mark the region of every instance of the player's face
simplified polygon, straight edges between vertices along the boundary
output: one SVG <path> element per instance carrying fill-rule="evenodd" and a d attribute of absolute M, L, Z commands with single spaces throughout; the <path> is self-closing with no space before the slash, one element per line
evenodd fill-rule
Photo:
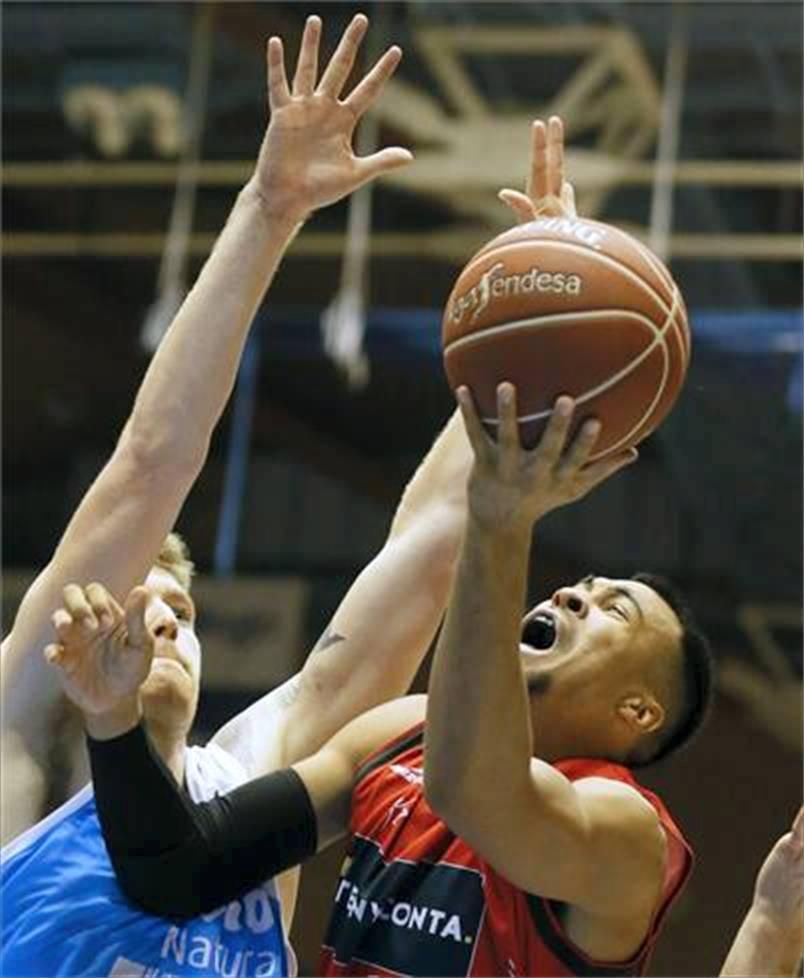
<path fill-rule="evenodd" d="M 535 693 L 545 692 L 552 687 L 566 684 L 588 692 L 605 687 L 615 689 L 617 680 L 629 681 L 643 671 L 650 656 L 674 654 L 679 646 L 681 627 L 676 615 L 663 599 L 645 583 L 629 580 L 616 580 L 590 575 L 573 586 L 560 588 L 550 599 L 535 606 L 523 619 L 520 652 L 529 688 Z"/>
<path fill-rule="evenodd" d="M 191 597 L 168 571 L 158 567 L 151 570 L 144 583 L 156 600 L 149 606 L 149 614 L 157 615 L 161 626 L 158 631 L 154 656 L 150 672 L 141 689 L 144 715 L 148 723 L 175 732 L 188 732 L 196 711 L 200 684 L 201 655 L 199 642 L 195 632 L 195 607 Z"/>

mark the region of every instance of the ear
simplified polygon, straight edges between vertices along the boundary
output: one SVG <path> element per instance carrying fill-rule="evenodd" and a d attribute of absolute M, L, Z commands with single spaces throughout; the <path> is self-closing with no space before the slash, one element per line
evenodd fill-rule
<path fill-rule="evenodd" d="M 661 728 L 665 720 L 665 709 L 648 691 L 625 696 L 617 705 L 616 711 L 618 716 L 636 733 L 643 734 L 651 733 Z"/>

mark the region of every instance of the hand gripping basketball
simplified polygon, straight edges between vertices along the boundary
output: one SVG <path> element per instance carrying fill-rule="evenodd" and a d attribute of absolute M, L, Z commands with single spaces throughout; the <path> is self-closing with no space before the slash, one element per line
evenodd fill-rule
<path fill-rule="evenodd" d="M 501 383 L 496 390 L 499 421 L 498 439 L 493 439 L 486 433 L 476 411 L 468 388 L 460 386 L 456 394 L 475 459 L 468 485 L 469 507 L 474 517 L 496 531 L 528 532 L 534 522 L 551 511 L 583 497 L 596 486 L 637 458 L 636 449 L 630 449 L 597 462 L 590 462 L 595 443 L 601 432 L 601 424 L 595 419 L 586 419 L 574 439 L 569 436 L 575 402 L 567 396 L 559 397 L 541 439 L 534 449 L 522 448 L 517 423 L 517 392 L 511 383 Z"/>

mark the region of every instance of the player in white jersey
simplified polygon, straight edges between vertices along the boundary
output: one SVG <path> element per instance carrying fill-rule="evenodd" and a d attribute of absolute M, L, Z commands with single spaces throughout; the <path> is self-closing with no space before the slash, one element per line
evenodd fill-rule
<path fill-rule="evenodd" d="M 356 714 L 406 690 L 436 630 L 448 593 L 465 513 L 465 481 L 471 456 L 459 422 L 451 421 L 404 493 L 384 547 L 351 587 L 323 637 L 299 674 L 225 725 L 206 748 L 187 748 L 187 736 L 197 704 L 201 661 L 186 556 L 170 530 L 205 459 L 210 437 L 231 390 L 250 322 L 296 230 L 314 209 L 338 200 L 371 179 L 410 160 L 408 151 L 392 147 L 360 159 L 350 149 L 353 130 L 399 62 L 400 50 L 391 47 L 347 96 L 341 97 L 368 20 L 360 14 L 351 21 L 326 68 L 318 75 L 319 18 L 308 18 L 292 84 L 286 79 L 281 41 L 272 37 L 267 50 L 270 121 L 255 168 L 197 281 L 156 352 L 114 453 L 80 504 L 49 563 L 26 594 L 2 651 L 2 735 L 43 771 L 53 748 L 53 719 L 62 698 L 59 677 L 42 659 L 42 649 L 52 638 L 51 613 L 64 602 L 72 622 L 56 617 L 57 628 L 85 628 L 104 618 L 105 604 L 143 582 L 157 617 L 158 649 L 144 689 L 143 706 L 149 733 L 165 764 L 196 801 L 309 755 Z M 267 884 L 227 906 L 179 926 L 133 909 L 117 888 L 100 835 L 90 786 L 2 850 L 3 926 L 0 972 L 7 978 L 20 975 L 280 975 L 293 969 L 284 938 L 296 898 L 297 870 Z M 4 784 L 3 800 L 14 795 L 14 784 Z M 42 800 L 31 798 L 31 823 Z"/>

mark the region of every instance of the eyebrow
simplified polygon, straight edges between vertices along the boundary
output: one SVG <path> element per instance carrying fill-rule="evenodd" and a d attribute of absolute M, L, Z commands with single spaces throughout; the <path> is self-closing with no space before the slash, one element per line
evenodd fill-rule
<path fill-rule="evenodd" d="M 196 611 L 194 601 L 187 593 L 179 590 L 170 590 L 162 593 L 161 599 L 167 603 L 179 604 L 189 609 L 195 617 Z"/>
<path fill-rule="evenodd" d="M 632 592 L 627 588 L 621 585 L 613 585 L 605 589 L 606 596 L 615 594 L 624 597 L 629 600 L 635 609 L 640 621 L 644 622 L 644 614 L 640 604 Z M 590 574 L 581 579 L 580 584 L 584 585 L 590 591 L 593 589 L 596 578 L 594 574 Z"/>

